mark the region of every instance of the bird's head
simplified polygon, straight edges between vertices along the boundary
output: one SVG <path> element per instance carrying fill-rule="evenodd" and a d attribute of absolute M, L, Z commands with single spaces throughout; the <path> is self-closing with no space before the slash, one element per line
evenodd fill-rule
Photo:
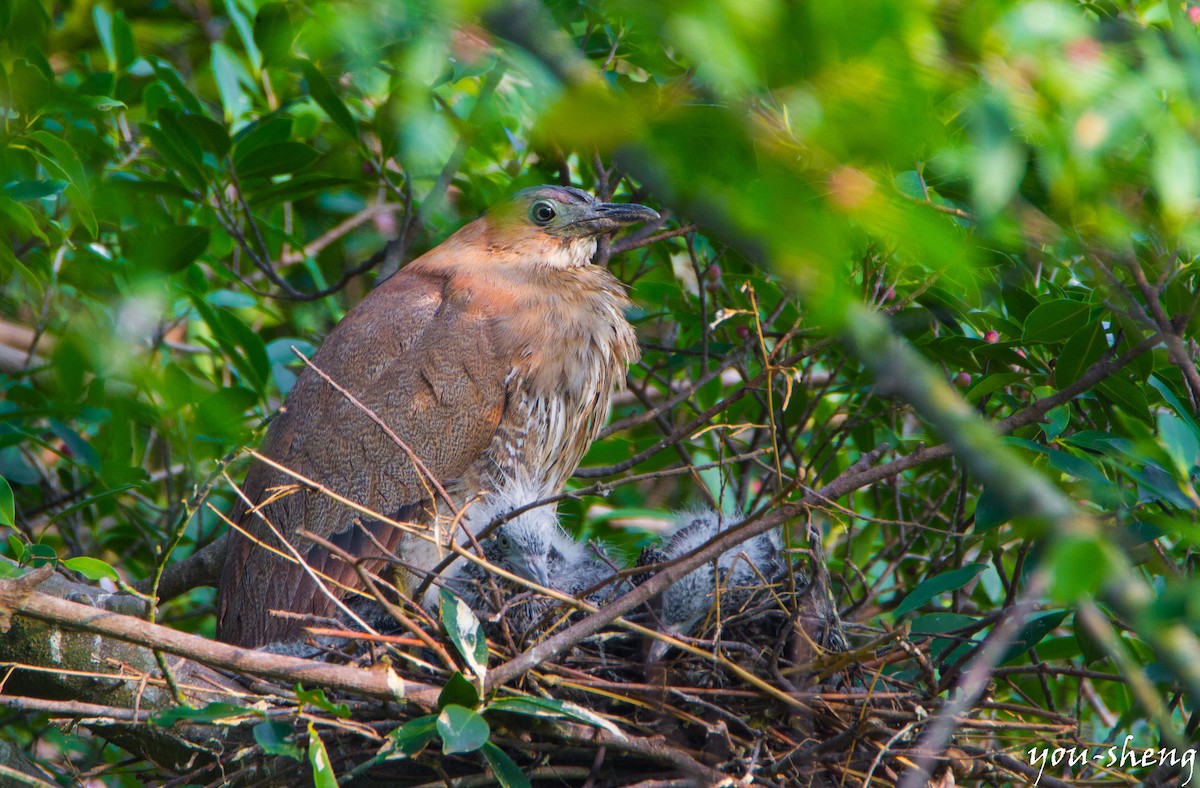
<path fill-rule="evenodd" d="M 556 516 L 551 509 L 541 507 L 523 513 L 498 528 L 495 538 L 500 561 L 515 574 L 544 586 L 551 586 L 551 568 L 562 563 L 563 557 L 558 546 L 561 530 Z"/>
<path fill-rule="evenodd" d="M 711 564 L 704 564 L 671 585 L 663 592 L 659 611 L 660 631 L 671 636 L 690 635 L 704 619 L 714 605 L 714 575 Z M 663 641 L 656 640 L 651 643 L 646 664 L 652 665 L 660 660 L 672 647 Z"/>
<path fill-rule="evenodd" d="M 587 264 L 595 252 L 597 236 L 626 226 L 659 218 L 659 214 L 651 208 L 633 203 L 603 203 L 589 193 L 572 187 L 546 185 L 523 189 L 488 212 L 488 220 L 501 245 L 528 257 L 533 256 L 554 267 L 574 267 Z"/>

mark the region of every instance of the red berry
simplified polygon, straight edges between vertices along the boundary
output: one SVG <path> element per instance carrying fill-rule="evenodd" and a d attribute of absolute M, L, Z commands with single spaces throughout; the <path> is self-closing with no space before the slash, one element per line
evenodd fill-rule
<path fill-rule="evenodd" d="M 722 272 L 720 266 L 716 264 L 712 264 L 705 272 L 705 278 L 711 282 L 717 282 L 721 277 Z"/>
<path fill-rule="evenodd" d="M 966 372 L 961 372 L 954 377 L 954 384 L 961 388 L 968 388 L 971 384 L 971 375 Z"/>
<path fill-rule="evenodd" d="M 995 343 L 999 341 L 1000 337 L 999 333 L 994 330 L 988 330 L 984 336 L 984 340 L 988 343 Z"/>
<path fill-rule="evenodd" d="M 743 340 L 747 339 L 750 335 L 750 329 L 746 326 L 743 325 L 736 328 L 736 332 L 738 337 Z"/>
<path fill-rule="evenodd" d="M 883 300 L 887 302 L 893 301 L 896 297 L 896 292 L 894 288 L 889 287 L 883 294 Z"/>

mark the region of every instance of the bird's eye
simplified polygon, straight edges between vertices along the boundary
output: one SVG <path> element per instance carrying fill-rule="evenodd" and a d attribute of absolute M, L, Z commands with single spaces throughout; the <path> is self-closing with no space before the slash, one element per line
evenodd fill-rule
<path fill-rule="evenodd" d="M 508 550 L 510 547 L 510 541 L 507 535 L 502 534 L 497 537 L 497 541 L 499 546 L 502 550 Z"/>
<path fill-rule="evenodd" d="M 553 205 L 546 201 L 540 201 L 531 206 L 530 215 L 533 221 L 539 225 L 544 225 L 549 223 L 556 215 L 556 211 Z"/>

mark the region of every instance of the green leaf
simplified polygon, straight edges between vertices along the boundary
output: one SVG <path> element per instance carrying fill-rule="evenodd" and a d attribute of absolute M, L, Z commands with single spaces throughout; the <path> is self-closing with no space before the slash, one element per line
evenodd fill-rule
<path fill-rule="evenodd" d="M 288 141 L 255 150 L 252 155 L 247 155 L 234 165 L 239 177 L 246 179 L 260 177 L 269 177 L 296 172 L 309 166 L 319 158 L 320 153 L 308 145 L 298 142 Z"/>
<path fill-rule="evenodd" d="M 357 141 L 357 128 L 353 117 L 329 81 L 319 69 L 310 61 L 303 59 L 298 59 L 298 63 L 303 73 L 308 86 L 309 92 L 313 99 L 339 127 L 353 140 Z"/>
<path fill-rule="evenodd" d="M 1050 571 L 1052 597 L 1061 601 L 1068 602 L 1096 593 L 1102 584 L 1108 580 L 1114 563 L 1102 543 L 1096 539 L 1076 536 L 1065 536 L 1052 543 L 1046 558 Z"/>
<path fill-rule="evenodd" d="M 224 125 L 206 116 L 193 113 L 186 113 L 178 116 L 178 122 L 182 128 L 206 150 L 221 158 L 230 150 L 231 142 L 228 132 Z"/>
<path fill-rule="evenodd" d="M 112 27 L 112 17 L 109 11 L 100 3 L 92 7 L 93 22 L 95 26 L 100 43 L 111 66 L 115 68 L 116 58 Z"/>
<path fill-rule="evenodd" d="M 440 617 L 450 639 L 480 682 L 485 678 L 488 658 L 488 646 L 478 620 L 467 604 L 444 588 L 440 591 Z"/>
<path fill-rule="evenodd" d="M 1101 321 L 1097 320 L 1087 325 L 1072 335 L 1057 358 L 1055 369 L 1055 384 L 1061 390 L 1076 382 L 1085 371 L 1102 357 L 1108 346 L 1105 329 Z"/>
<path fill-rule="evenodd" d="M 1198 442 L 1200 442 L 1200 428 L 1193 417 L 1190 409 L 1180 400 L 1166 383 L 1156 376 L 1150 376 L 1148 382 L 1163 398 L 1171 407 L 1175 413 L 1186 425 Z"/>
<path fill-rule="evenodd" d="M 213 309 L 205 300 L 193 295 L 191 301 L 204 322 L 208 325 L 214 339 L 246 383 L 258 392 L 263 392 L 270 370 L 270 362 L 261 338 L 241 321 L 236 315 L 226 309 Z"/>
<path fill-rule="evenodd" d="M 1043 613 L 1032 618 L 1028 621 L 998 663 L 1004 665 L 1032 649 L 1051 632 L 1061 624 L 1068 614 L 1068 610 L 1060 610 Z"/>
<path fill-rule="evenodd" d="M 293 127 L 293 122 L 290 118 L 280 115 L 271 115 L 248 125 L 235 137 L 235 145 L 234 162 L 235 166 L 252 152 L 260 148 L 272 146 L 290 139 Z"/>
<path fill-rule="evenodd" d="M 2 476 L 0 476 L 0 525 L 11 526 L 15 526 L 15 501 L 13 492 L 11 487 L 7 480 Z"/>
<path fill-rule="evenodd" d="M 528 778 L 515 762 L 494 743 L 486 742 L 482 748 L 483 755 L 492 769 L 494 778 L 502 788 L 531 788 L 531 784 Z"/>
<path fill-rule="evenodd" d="M 480 697 L 474 685 L 465 678 L 460 671 L 456 671 L 447 682 L 439 695 L 438 704 L 439 710 L 449 705 L 458 705 L 474 709 L 479 705 Z"/>
<path fill-rule="evenodd" d="M 337 788 L 338 782 L 329 759 L 327 751 L 316 730 L 313 722 L 308 722 L 309 741 L 308 756 L 312 768 L 313 784 L 316 788 Z"/>
<path fill-rule="evenodd" d="M 0 197 L 0 220 L 8 220 L 4 223 L 14 226 L 29 236 L 36 237 L 47 243 L 49 242 L 33 213 L 25 206 L 8 197 Z"/>
<path fill-rule="evenodd" d="M 988 564 L 974 563 L 954 570 L 936 575 L 920 583 L 898 606 L 894 614 L 897 620 L 906 613 L 922 606 L 940 594 L 961 588 L 979 576 L 982 572 L 988 568 Z"/>
<path fill-rule="evenodd" d="M 389 737 L 400 751 L 410 757 L 419 754 L 437 735 L 437 717 L 433 715 L 427 715 L 409 721 L 402 726 L 389 732 Z"/>
<path fill-rule="evenodd" d="M 25 564 L 28 551 L 28 547 L 22 538 L 16 534 L 10 534 L 7 540 L 9 547 L 13 554 L 14 559 L 19 563 Z"/>
<path fill-rule="evenodd" d="M 167 273 L 174 273 L 184 269 L 206 251 L 210 241 L 210 231 L 206 228 L 189 225 L 178 225 L 166 228 L 144 239 L 139 239 L 135 255 L 136 264 L 144 271 L 161 271 Z"/>
<path fill-rule="evenodd" d="M 974 529 L 979 534 L 993 529 L 1009 521 L 1012 515 L 1008 511 L 1003 499 L 985 488 L 978 498 L 976 503 Z"/>
<path fill-rule="evenodd" d="M 267 185 L 263 188 L 252 190 L 248 196 L 249 204 L 258 209 L 267 208 L 281 202 L 294 202 L 313 196 L 337 190 L 356 182 L 352 179 L 320 174 L 305 174 L 301 173 L 279 183 Z"/>
<path fill-rule="evenodd" d="M 292 727 L 284 722 L 268 720 L 257 725 L 252 729 L 255 740 L 267 755 L 287 757 L 299 761 L 303 760 L 303 752 L 295 742 L 291 740 L 294 734 Z"/>
<path fill-rule="evenodd" d="M 917 617 L 912 620 L 910 628 L 911 633 L 915 635 L 938 634 L 960 630 L 977 622 L 977 618 L 965 615 L 953 613 L 935 613 Z"/>
<path fill-rule="evenodd" d="M 139 128 L 144 136 L 150 140 L 154 148 L 162 157 L 165 164 L 176 171 L 182 181 L 191 188 L 203 191 L 206 187 L 206 179 L 199 163 L 199 154 L 192 155 L 188 146 L 178 141 L 160 128 L 147 124 L 141 124 Z M 159 112 L 160 117 L 170 111 L 164 109 Z"/>
<path fill-rule="evenodd" d="M 490 736 L 490 727 L 484 718 L 474 711 L 457 705 L 451 705 L 441 710 L 437 718 L 437 730 L 443 742 L 443 754 L 474 752 L 484 745 Z"/>
<path fill-rule="evenodd" d="M 235 128 L 244 117 L 250 114 L 252 107 L 251 97 L 244 92 L 243 85 L 252 82 L 235 55 L 224 43 L 214 43 L 211 48 L 211 59 L 212 71 L 217 83 L 218 91 L 225 114 L 225 120 L 234 124 Z"/>
<path fill-rule="evenodd" d="M 178 722 L 187 722 L 200 724 L 216 722 L 222 720 L 258 716 L 262 717 L 262 712 L 256 709 L 225 703 L 211 703 L 199 709 L 188 706 L 179 706 L 156 713 L 149 718 L 153 724 L 168 728 Z"/>
<path fill-rule="evenodd" d="M 248 436 L 247 412 L 257 404 L 258 396 L 252 391 L 242 386 L 231 386 L 220 390 L 201 401 L 196 408 L 196 420 L 201 434 L 230 442 L 239 442 Z"/>
<path fill-rule="evenodd" d="M 1103 643 L 1095 637 L 1085 625 L 1082 618 L 1076 614 L 1073 620 L 1073 632 L 1085 662 L 1089 665 L 1106 658 L 1108 653 Z"/>
<path fill-rule="evenodd" d="M 508 697 L 493 700 L 486 708 L 487 712 L 504 712 L 539 717 L 570 719 L 607 730 L 621 737 L 625 736 L 612 722 L 578 705 L 557 699 L 524 697 Z"/>
<path fill-rule="evenodd" d="M 1023 340 L 1027 342 L 1058 342 L 1066 340 L 1078 330 L 1079 326 L 1087 324 L 1091 306 L 1086 303 L 1065 299 L 1061 299 L 1040 304 L 1029 314 L 1024 323 Z"/>
<path fill-rule="evenodd" d="M 1189 427 L 1181 418 L 1169 413 L 1159 413 L 1157 417 L 1159 436 L 1177 471 L 1181 478 L 1189 478 L 1200 454 L 1200 443 Z"/>
<path fill-rule="evenodd" d="M 351 712 L 347 704 L 335 704 L 327 699 L 322 689 L 306 690 L 298 684 L 295 689 L 298 700 L 303 704 L 310 705 L 343 719 L 351 717 Z"/>
<path fill-rule="evenodd" d="M 1149 411 L 1149 403 L 1144 393 L 1134 384 L 1128 380 L 1118 377 L 1112 377 L 1098 383 L 1097 388 L 1115 404 L 1128 414 L 1148 424 L 1153 424 L 1153 420 Z"/>
<path fill-rule="evenodd" d="M 101 465 L 100 458 L 95 449 L 76 431 L 57 419 L 50 419 L 49 425 L 53 434 L 63 442 L 64 452 L 78 465 L 94 470 L 99 470 Z"/>
<path fill-rule="evenodd" d="M 69 183 L 66 193 L 71 205 L 73 213 L 94 238 L 98 229 L 91 203 L 89 182 L 87 172 L 73 148 L 66 142 L 47 131 L 38 130 L 28 136 L 50 152 L 52 158 L 38 157 L 51 173 L 64 177 Z"/>
<path fill-rule="evenodd" d="M 61 563 L 67 568 L 80 573 L 91 580 L 109 579 L 115 582 L 120 579 L 115 569 L 105 562 L 95 558 L 85 556 L 81 556 L 65 560 Z"/>
<path fill-rule="evenodd" d="M 20 201 L 40 199 L 53 196 L 62 192 L 69 183 L 65 180 L 24 180 L 6 184 L 2 190 L 4 195 L 13 200 Z"/>
<path fill-rule="evenodd" d="M 263 5 L 256 14 L 253 27 L 253 40 L 262 54 L 264 65 L 272 65 L 285 62 L 289 56 L 296 33 L 289 10 L 288 4 L 280 2 L 270 2 Z"/>

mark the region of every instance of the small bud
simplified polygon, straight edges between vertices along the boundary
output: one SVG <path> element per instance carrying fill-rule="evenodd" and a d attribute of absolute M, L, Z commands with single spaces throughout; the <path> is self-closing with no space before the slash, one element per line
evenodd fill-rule
<path fill-rule="evenodd" d="M 985 333 L 984 338 L 985 342 L 992 344 L 999 342 L 1000 337 L 999 333 L 995 330 L 990 330 Z"/>
<path fill-rule="evenodd" d="M 960 372 L 955 376 L 954 381 L 955 385 L 964 389 L 968 388 L 971 384 L 971 375 L 966 372 Z"/>
<path fill-rule="evenodd" d="M 721 279 L 722 271 L 720 266 L 714 263 L 705 272 L 705 278 L 711 282 L 715 282 Z"/>
<path fill-rule="evenodd" d="M 883 294 L 883 300 L 886 302 L 890 302 L 896 299 L 896 292 L 894 288 L 889 287 Z"/>
<path fill-rule="evenodd" d="M 736 329 L 737 336 L 742 340 L 748 339 L 751 333 L 749 327 L 744 325 L 739 325 Z"/>
<path fill-rule="evenodd" d="M 1200 6 L 1188 6 L 1187 13 L 1188 19 L 1194 24 L 1200 25 Z"/>

